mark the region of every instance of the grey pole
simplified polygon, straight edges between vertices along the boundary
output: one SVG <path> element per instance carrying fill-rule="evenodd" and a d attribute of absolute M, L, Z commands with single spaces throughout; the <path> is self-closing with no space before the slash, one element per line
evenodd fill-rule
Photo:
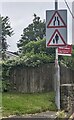
<path fill-rule="evenodd" d="M 58 10 L 58 0 L 55 0 L 55 10 Z"/>
<path fill-rule="evenodd" d="M 55 0 L 55 10 L 58 10 L 58 0 Z M 57 61 L 55 62 L 58 62 L 58 48 L 56 48 L 56 59 Z"/>
<path fill-rule="evenodd" d="M 58 62 L 58 48 L 56 48 L 56 52 L 55 65 L 55 83 L 54 81 L 55 85 L 55 91 L 56 95 L 55 98 L 55 102 L 57 106 L 58 110 L 60 110 L 60 68 Z M 58 10 L 58 0 L 55 0 L 55 10 Z"/>

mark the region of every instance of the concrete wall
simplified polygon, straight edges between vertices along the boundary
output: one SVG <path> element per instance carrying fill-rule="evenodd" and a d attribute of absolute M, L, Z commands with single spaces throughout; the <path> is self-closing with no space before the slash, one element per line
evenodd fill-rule
<path fill-rule="evenodd" d="M 44 65 L 41 65 L 43 66 L 32 68 L 34 67 L 28 67 L 30 68 L 26 67 L 21 67 L 23 68 L 19 67 L 15 68 L 10 71 L 10 78 L 11 88 L 12 92 L 14 90 L 21 92 L 27 93 L 28 91 L 28 93 L 39 92 L 44 92 L 53 90 L 54 73 L 54 64 L 48 64 Z"/>
<path fill-rule="evenodd" d="M 9 81 L 11 84 L 11 88 L 12 90 L 16 90 L 20 92 L 39 92 L 46 91 L 55 90 L 53 89 L 54 87 L 54 79 L 55 71 L 54 64 L 51 63 L 49 64 L 42 65 L 38 67 L 19 67 L 11 69 L 10 74 L 10 81 Z M 60 65 L 60 80 L 61 84 L 70 84 L 74 83 L 74 70 L 72 70 L 68 68 L 63 65 Z"/>
<path fill-rule="evenodd" d="M 33 68 L 34 67 L 24 67 L 20 68 L 22 67 L 13 68 L 10 72 L 10 80 L 9 80 L 11 87 L 10 85 L 10 90 L 13 91 L 21 92 L 26 93 L 43 92 L 48 92 L 54 90 L 54 79 L 55 71 L 54 64 L 50 64 L 52 63 L 48 64 L 42 65 L 41 66 Z M 61 87 L 60 88 L 61 92 L 61 108 L 67 111 L 69 111 L 69 113 L 73 113 L 71 112 L 74 111 L 74 70 L 72 70 L 68 68 L 62 64 L 61 66 L 60 64 L 60 77 Z"/>

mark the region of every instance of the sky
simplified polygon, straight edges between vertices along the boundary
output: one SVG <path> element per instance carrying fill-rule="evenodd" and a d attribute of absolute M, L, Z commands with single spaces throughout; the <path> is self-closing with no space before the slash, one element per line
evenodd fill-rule
<path fill-rule="evenodd" d="M 33 14 L 36 13 L 38 17 L 39 15 L 41 19 L 41 20 L 46 19 L 46 10 L 54 10 L 54 1 L 56 0 L 52 0 L 52 3 L 51 0 L 44 0 L 46 1 L 42 0 L 20 0 L 22 1 L 18 0 L 12 0 L 14 1 L 10 0 L 12 1 L 10 3 L 9 0 L 2 0 L 0 3 L 0 11 L 3 17 L 4 15 L 4 17 L 7 16 L 10 18 L 11 27 L 12 27 L 14 31 L 14 35 L 13 36 L 9 38 L 8 36 L 7 41 L 9 45 L 10 45 L 8 49 L 9 51 L 13 51 L 14 52 L 18 50 L 17 47 L 17 43 L 21 37 L 22 32 L 23 34 L 23 29 L 27 27 L 28 25 L 32 23 L 33 18 Z M 68 29 L 69 27 L 68 34 L 68 43 L 71 43 L 72 39 L 72 24 L 71 26 L 72 21 L 71 23 L 72 18 L 68 10 Z M 67 9 L 66 4 L 65 6 L 64 0 L 62 0 L 62 2 L 59 1 L 61 0 L 59 0 L 58 9 Z M 71 6 L 71 0 L 69 2 L 69 0 L 67 1 L 71 9 L 72 9 Z"/>

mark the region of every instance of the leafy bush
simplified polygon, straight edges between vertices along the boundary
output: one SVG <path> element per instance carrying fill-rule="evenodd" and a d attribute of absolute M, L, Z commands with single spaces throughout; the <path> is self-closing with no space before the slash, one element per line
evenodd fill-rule
<path fill-rule="evenodd" d="M 38 54 L 36 53 L 41 54 L 43 54 L 41 53 L 48 55 L 52 55 L 54 58 L 55 52 L 55 48 L 46 48 L 46 39 L 40 39 L 37 41 L 31 41 L 22 47 L 22 54 L 24 54 L 32 52 L 35 54 Z"/>
<path fill-rule="evenodd" d="M 67 68 L 68 66 L 69 68 L 74 69 L 74 46 L 72 46 L 72 55 L 70 56 L 64 56 L 63 58 L 63 62 L 66 66 L 67 64 Z"/>
<path fill-rule="evenodd" d="M 51 55 L 49 56 L 45 54 L 41 53 L 43 54 L 34 54 L 32 51 L 31 53 L 27 53 L 23 56 L 19 57 L 18 59 L 10 60 L 7 61 L 3 63 L 3 67 L 5 70 L 6 72 L 8 68 L 11 69 L 11 67 L 22 66 L 24 66 L 31 67 L 29 66 L 33 67 L 37 66 L 41 64 L 52 62 L 54 61 L 53 57 Z"/>
<path fill-rule="evenodd" d="M 3 87 L 3 91 L 5 91 L 9 90 L 10 86 L 9 84 L 10 70 L 17 67 L 22 67 L 20 68 L 25 67 L 37 67 L 42 64 L 47 64 L 45 63 L 53 62 L 54 61 L 52 56 L 51 55 L 49 56 L 45 54 L 41 53 L 43 54 L 35 54 L 32 52 L 28 53 L 24 54 L 26 55 L 20 57 L 16 59 L 4 61 L 2 64 L 2 75 Z"/>

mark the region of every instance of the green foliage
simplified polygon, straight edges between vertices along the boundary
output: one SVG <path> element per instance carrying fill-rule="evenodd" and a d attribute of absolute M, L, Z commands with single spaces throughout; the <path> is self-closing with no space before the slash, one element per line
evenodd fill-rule
<path fill-rule="evenodd" d="M 21 36 L 21 38 L 18 43 L 17 45 L 19 49 L 19 51 L 21 54 L 22 55 L 32 52 L 35 54 L 44 54 L 49 55 L 49 58 L 51 54 L 52 55 L 54 60 L 55 50 L 55 48 L 46 48 L 46 41 L 45 37 L 46 33 L 45 25 L 45 21 L 41 21 L 40 18 L 41 17 L 39 17 L 35 14 L 34 13 L 34 18 L 32 23 L 27 26 L 29 27 L 24 28 L 23 33 Z"/>
<path fill-rule="evenodd" d="M 40 39 L 37 41 L 31 41 L 24 46 L 23 45 L 22 53 L 23 55 L 27 53 L 27 52 L 31 53 L 29 52 L 34 52 L 35 55 L 37 53 L 40 54 L 52 55 L 54 59 L 55 51 L 55 49 L 53 48 L 46 48 L 46 40 L 44 39 Z"/>
<path fill-rule="evenodd" d="M 10 70 L 15 69 L 13 68 L 22 67 L 20 68 L 25 67 L 38 67 L 40 65 L 47 64 L 45 63 L 53 62 L 54 61 L 52 56 L 50 55 L 51 56 L 41 53 L 43 54 L 38 53 L 40 54 L 37 53 L 35 54 L 32 52 L 28 53 L 24 54 L 26 55 L 20 57 L 16 59 L 5 61 L 2 63 L 2 73 L 3 87 L 3 91 L 6 90 L 8 90 L 10 86 L 9 84 Z"/>
<path fill-rule="evenodd" d="M 41 53 L 43 54 L 35 54 L 32 52 L 30 53 L 26 53 L 26 55 L 22 56 L 17 59 L 11 60 L 9 60 L 3 63 L 3 66 L 6 72 L 8 68 L 11 69 L 11 67 L 24 66 L 31 67 L 35 67 L 41 64 L 52 62 L 54 61 L 53 57 L 52 56 L 48 56 L 48 55 Z"/>
<path fill-rule="evenodd" d="M 21 39 L 20 39 L 18 44 L 17 45 L 19 49 L 20 53 L 22 50 L 24 45 L 25 46 L 28 42 L 33 41 L 38 41 L 39 39 L 43 39 L 45 35 L 46 31 L 45 28 L 45 22 L 40 20 L 40 16 L 39 18 L 36 14 L 34 14 L 34 18 L 32 23 L 27 26 L 29 27 L 24 28 L 23 33 L 21 36 Z"/>
<path fill-rule="evenodd" d="M 8 80 L 3 80 L 2 83 L 2 92 L 8 92 L 10 88 L 10 84 Z"/>
<path fill-rule="evenodd" d="M 12 29 L 10 25 L 8 16 L 4 17 L 6 18 L 2 17 L 1 16 L 2 28 L 2 39 L 6 39 L 8 35 L 9 36 L 11 37 L 11 36 L 13 32 Z"/>
<path fill-rule="evenodd" d="M 4 60 L 5 57 L 5 52 L 8 46 L 6 40 L 8 36 L 11 37 L 13 33 L 13 31 L 10 25 L 9 19 L 8 16 L 4 17 L 1 17 L 0 15 L 0 25 L 1 29 L 0 27 L 1 31 L 1 32 L 0 36 L 1 40 L 0 42 L 2 46 L 1 45 L 2 49 L 1 47 L 2 51 L 2 56 Z"/>
<path fill-rule="evenodd" d="M 74 69 L 74 46 L 72 46 L 72 56 L 67 56 L 63 57 L 63 63 L 69 67 L 69 68 Z"/>

